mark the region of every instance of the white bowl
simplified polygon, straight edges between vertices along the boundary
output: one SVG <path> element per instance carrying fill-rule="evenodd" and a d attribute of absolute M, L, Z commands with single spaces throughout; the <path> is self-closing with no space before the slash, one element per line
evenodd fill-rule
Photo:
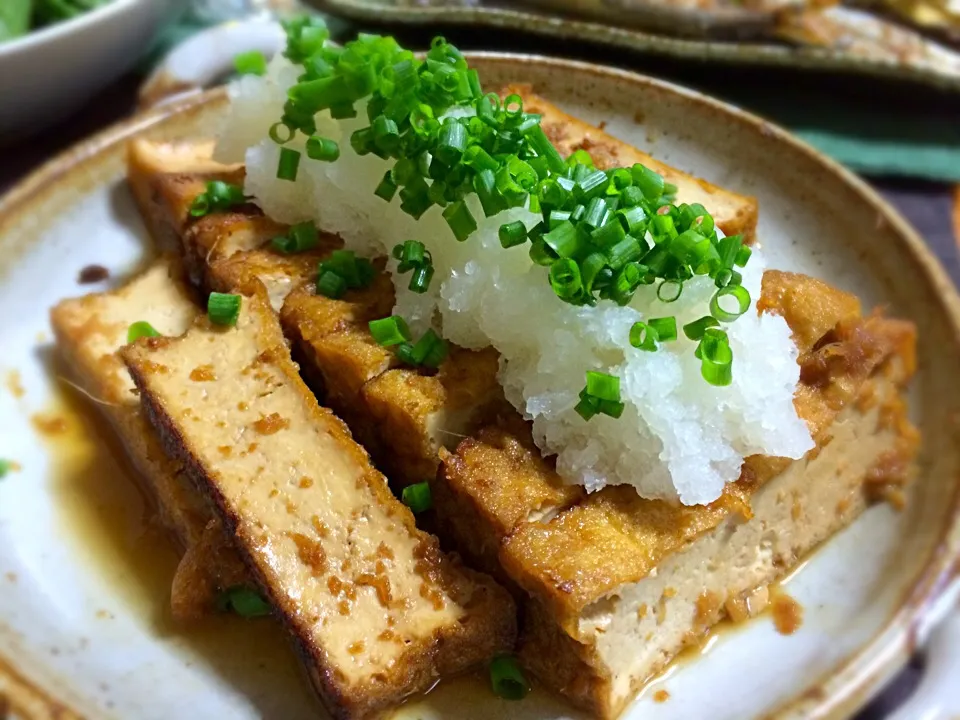
<path fill-rule="evenodd" d="M 142 56 L 161 24 L 183 5 L 184 0 L 114 0 L 107 5 L 68 21 L 33 32 L 19 39 L 0 44 L 0 144 L 43 128 L 60 119 L 130 68 Z"/>

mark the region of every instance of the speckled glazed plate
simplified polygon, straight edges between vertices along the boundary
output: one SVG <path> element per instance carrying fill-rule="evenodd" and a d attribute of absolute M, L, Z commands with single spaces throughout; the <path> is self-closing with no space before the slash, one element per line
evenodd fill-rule
<path fill-rule="evenodd" d="M 0 693 L 6 693 L 15 717 L 71 717 L 143 719 L 266 718 L 293 720 L 321 715 L 273 623 L 221 618 L 191 629 L 173 626 L 166 607 L 175 559 L 152 523 L 90 401 L 61 381 L 46 314 L 55 301 L 121 282 L 150 257 L 152 250 L 124 182 L 124 142 L 138 133 L 160 139 L 215 133 L 227 102 L 222 91 L 199 95 L 110 129 L 39 170 L 0 202 L 0 453 L 20 466 L 0 483 Z M 812 273 L 918 323 L 921 367 L 913 388 L 913 414 L 925 437 L 921 473 L 903 512 L 879 504 L 812 556 L 786 585 L 805 610 L 803 624 L 793 636 L 780 636 L 766 616 L 718 635 L 701 655 L 685 659 L 649 688 L 626 715 L 630 720 L 848 717 L 898 669 L 949 606 L 960 549 L 960 382 L 960 300 L 940 267 L 911 229 L 862 182 L 777 128 L 701 95 L 630 73 L 546 58 L 482 54 L 471 57 L 487 84 L 524 81 L 567 109 L 675 165 L 760 199 L 759 236 L 773 266 Z M 475 678 L 449 682 L 397 714 L 403 719 L 552 720 L 577 716 L 562 703 L 538 691 L 521 703 L 496 702 Z M 93 263 L 109 268 L 111 278 L 96 285 L 78 285 L 79 270 Z M 949 681 L 958 644 L 952 641 L 931 666 Z"/>
<path fill-rule="evenodd" d="M 307 0 L 312 4 L 334 15 L 367 24 L 404 24 L 428 27 L 461 26 L 490 31 L 500 28 L 573 41 L 580 41 L 611 46 L 636 52 L 712 62 L 798 68 L 820 71 L 839 71 L 915 82 L 952 91 L 960 91 L 960 53 L 900 24 L 855 8 L 837 7 L 799 13 L 775 29 L 769 22 L 733 25 L 728 21 L 717 25 L 717 19 L 689 17 L 685 25 L 688 33 L 704 25 L 729 36 L 737 27 L 752 40 L 717 39 L 709 35 L 698 37 L 669 36 L 634 26 L 616 26 L 592 19 L 588 15 L 574 16 L 568 14 L 572 4 L 596 5 L 595 0 L 536 1 L 536 6 L 501 0 Z M 757 27 L 766 28 L 766 35 L 757 36 Z M 545 3 L 554 6 L 550 12 L 543 11 Z"/>

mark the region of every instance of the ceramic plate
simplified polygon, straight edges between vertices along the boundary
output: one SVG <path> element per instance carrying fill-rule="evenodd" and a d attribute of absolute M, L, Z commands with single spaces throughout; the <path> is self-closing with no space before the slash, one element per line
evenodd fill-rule
<path fill-rule="evenodd" d="M 124 142 L 138 133 L 161 139 L 214 133 L 226 105 L 223 92 L 211 92 L 116 126 L 42 168 L 0 203 L 0 456 L 16 461 L 19 467 L 0 483 L 0 659 L 0 692 L 13 698 L 14 717 L 52 717 L 51 699 L 91 718 L 309 718 L 320 713 L 273 623 L 220 618 L 195 629 L 174 627 L 166 609 L 175 560 L 98 421 L 95 404 L 60 380 L 48 322 L 48 308 L 60 299 L 120 283 L 149 259 L 152 250 L 124 181 Z M 858 707 L 901 666 L 944 604 L 960 550 L 960 451 L 956 440 L 960 409 L 960 301 L 944 273 L 909 227 L 862 182 L 782 131 L 701 95 L 637 75 L 571 62 L 532 57 L 480 54 L 471 58 L 487 84 L 526 81 L 563 107 L 675 165 L 760 199 L 759 236 L 773 266 L 812 273 L 915 321 L 920 329 L 920 370 L 913 387 L 913 413 L 925 439 L 921 476 L 903 513 L 879 504 L 814 555 L 789 583 L 788 590 L 805 608 L 803 626 L 790 638 L 778 635 L 767 617 L 718 635 L 702 655 L 679 663 L 644 694 L 626 716 L 632 720 L 704 717 L 735 720 L 766 714 L 778 717 L 844 717 Z M 443 685 L 396 717 L 541 720 L 575 717 L 563 704 L 539 692 L 518 705 L 494 701 L 479 681 L 467 678 Z M 109 268 L 111 278 L 97 285 L 78 285 L 79 271 L 93 263 Z M 670 694 L 666 703 L 652 699 L 661 688 Z"/>
<path fill-rule="evenodd" d="M 900 24 L 855 8 L 839 7 L 800 13 L 777 28 L 766 22 L 766 37 L 754 37 L 750 42 L 692 37 L 673 37 L 633 27 L 614 27 L 581 14 L 581 19 L 567 15 L 571 7 L 596 6 L 594 0 L 536 0 L 536 4 L 553 6 L 550 14 L 539 10 L 528 0 L 528 6 L 507 0 L 306 0 L 329 13 L 364 23 L 399 23 L 424 26 L 451 25 L 491 29 L 501 28 L 574 41 L 584 41 L 627 49 L 631 51 L 712 62 L 797 67 L 822 71 L 842 71 L 915 82 L 960 92 L 960 53 Z M 697 23 L 688 18 L 687 33 L 697 28 Z M 727 21 L 721 29 L 728 35 L 733 31 Z M 755 23 L 748 23 L 752 35 L 756 36 Z"/>

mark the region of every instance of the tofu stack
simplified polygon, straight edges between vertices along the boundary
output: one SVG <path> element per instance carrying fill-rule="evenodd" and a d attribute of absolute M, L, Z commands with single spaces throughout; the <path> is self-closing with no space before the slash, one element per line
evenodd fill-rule
<path fill-rule="evenodd" d="M 417 529 L 411 511 L 398 500 L 342 422 L 321 406 L 301 379 L 276 315 L 289 291 L 315 274 L 316 263 L 340 243 L 328 235 L 312 253 L 285 257 L 261 246 L 285 230 L 249 208 L 193 220 L 188 209 L 209 179 L 239 179 L 233 170 L 197 163 L 205 171 L 194 177 L 178 170 L 210 150 L 182 145 L 142 147 L 162 154 L 142 161 L 168 163 L 178 171 L 172 175 L 132 174 L 132 188 L 159 243 L 176 239 L 184 259 L 166 255 L 120 290 L 64 301 L 51 312 L 60 347 L 82 388 L 101 403 L 138 469 L 162 519 L 186 550 L 173 586 L 173 610 L 179 619 L 196 619 L 216 609 L 222 592 L 240 585 L 255 586 L 284 624 L 325 707 L 337 718 L 374 718 L 414 694 L 428 690 L 437 680 L 478 666 L 515 646 L 517 613 L 511 595 L 489 578 L 442 554 L 436 538 Z M 243 295 L 243 308 L 236 328 L 214 327 L 198 305 L 191 282 Z M 127 345 L 130 324 L 147 320 L 162 336 Z"/>
<path fill-rule="evenodd" d="M 176 240 L 193 284 L 203 293 L 216 290 L 244 295 L 238 328 L 222 331 L 200 316 L 193 324 L 121 350 L 169 462 L 191 478 L 218 538 L 224 539 L 284 618 L 328 707 L 341 717 L 363 717 L 427 685 L 427 676 L 459 671 L 509 647 L 518 615 L 520 660 L 541 682 L 599 718 L 616 718 L 643 686 L 686 646 L 697 643 L 724 616 L 742 619 L 762 610 L 766 587 L 790 571 L 809 550 L 849 523 L 873 500 L 898 500 L 918 441 L 901 394 L 915 367 L 913 325 L 873 314 L 864 316 L 856 298 L 806 276 L 767 271 L 757 310 L 784 316 L 800 352 L 801 379 L 793 403 L 818 444 L 801 460 L 751 456 L 739 476 L 712 505 L 688 507 L 640 498 L 632 487 L 609 487 L 590 495 L 564 481 L 534 444 L 529 425 L 506 403 L 497 380 L 499 358 L 494 350 L 469 351 L 455 346 L 436 372 L 404 367 L 371 337 L 368 322 L 392 314 L 394 292 L 381 262 L 373 284 L 333 300 L 315 292 L 315 264 L 340 244 L 337 238 L 323 235 L 319 247 L 301 255 L 280 255 L 268 241 L 285 230 L 248 205 L 192 221 L 188 208 L 211 177 L 242 181 L 243 168 L 212 164 L 210 143 L 183 145 L 135 141 L 130 148 L 129 182 L 158 241 Z M 679 201 L 706 204 L 725 233 L 755 237 L 757 202 L 681 172 L 566 114 L 524 87 L 504 89 L 521 94 L 561 153 L 589 150 L 598 168 L 642 162 L 677 186 Z M 316 403 L 300 375 L 325 405 L 337 415 L 398 488 L 430 479 L 440 539 L 477 569 L 492 575 L 511 593 L 443 558 L 431 537 L 421 534 L 338 419 Z M 408 638 L 431 638 L 407 651 L 389 644 L 399 624 Z M 391 609 L 399 596 L 408 600 L 402 620 Z M 359 552 L 352 532 L 366 532 Z"/>
<path fill-rule="evenodd" d="M 169 453 L 179 460 L 216 509 L 261 590 L 276 609 L 302 655 L 311 680 L 335 717 L 371 717 L 415 692 L 429 689 L 439 677 L 461 672 L 511 646 L 516 631 L 510 597 L 488 578 L 456 565 L 440 552 L 435 538 L 417 530 L 412 513 L 392 495 L 385 480 L 340 420 L 321 407 L 301 380 L 264 289 L 245 297 L 237 326 L 224 331 L 204 316 L 181 338 L 152 338 L 121 351 L 139 390 L 145 410 Z"/>

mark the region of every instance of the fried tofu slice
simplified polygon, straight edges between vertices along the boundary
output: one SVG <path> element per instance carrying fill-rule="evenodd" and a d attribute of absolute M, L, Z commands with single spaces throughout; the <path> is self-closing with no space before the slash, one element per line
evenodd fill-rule
<path fill-rule="evenodd" d="M 172 241 L 181 249 L 191 282 L 203 292 L 251 292 L 257 282 L 262 282 L 267 288 L 274 309 L 279 311 L 287 295 L 301 284 L 315 278 L 318 263 L 343 244 L 335 235 L 320 233 L 318 247 L 308 252 L 286 255 L 272 248 L 271 240 L 286 234 L 290 228 L 264 216 L 256 206 L 249 204 L 224 212 L 215 212 L 195 219 L 189 211 L 197 196 L 205 191 L 208 180 L 219 179 L 242 185 L 245 177 L 243 165 L 222 165 L 212 160 L 214 141 L 170 143 L 136 139 L 128 147 L 128 181 L 153 235 L 166 242 Z"/>
<path fill-rule="evenodd" d="M 915 368 L 913 325 L 875 315 L 861 318 L 855 298 L 816 280 L 789 273 L 770 272 L 765 276 L 760 308 L 785 315 L 801 352 L 801 383 L 794 400 L 799 414 L 808 422 L 818 446 L 801 460 L 756 456 L 746 459 L 739 481 L 729 485 L 719 500 L 708 506 L 686 507 L 639 498 L 631 488 L 612 486 L 538 518 L 534 513 L 545 500 L 540 490 L 562 488 L 562 481 L 548 462 L 522 454 L 531 439 L 524 428 L 488 428 L 444 458 L 438 491 L 454 495 L 439 511 L 462 546 L 495 548 L 502 572 L 527 593 L 520 651 L 522 661 L 549 686 L 600 717 L 616 717 L 640 688 L 686 645 L 694 643 L 726 613 L 742 612 L 744 598 L 787 573 L 811 549 L 857 517 L 880 488 L 900 492 L 916 450 L 917 435 L 908 422 L 902 390 Z M 803 295 L 808 304 L 790 302 Z"/>
<path fill-rule="evenodd" d="M 243 187 L 246 173 L 242 165 L 223 165 L 212 160 L 215 141 L 157 142 L 137 137 L 128 144 L 127 178 L 135 200 L 154 240 L 164 249 L 169 249 L 178 242 L 193 219 L 189 211 L 196 197 L 206 191 L 206 183 L 216 179 Z"/>
<path fill-rule="evenodd" d="M 435 479 L 441 450 L 454 448 L 462 438 L 509 409 L 497 379 L 499 355 L 491 348 L 475 352 L 454 346 L 436 373 L 400 368 L 387 371 L 366 383 L 361 393 L 366 413 L 365 421 L 378 429 L 381 440 L 383 463 L 402 485 Z"/>
<path fill-rule="evenodd" d="M 135 322 L 147 321 L 161 334 L 174 336 L 185 332 L 200 312 L 185 281 L 179 262 L 168 255 L 159 259 L 143 273 L 118 290 L 62 301 L 51 311 L 51 319 L 58 347 L 80 387 L 96 400 L 125 448 L 159 514 L 161 520 L 185 551 L 185 557 L 175 577 L 171 608 L 175 617 L 182 620 L 195 619 L 213 610 L 219 590 L 244 582 L 247 572 L 229 546 L 213 556 L 208 550 L 223 539 L 223 527 L 214 521 L 211 511 L 185 474 L 181 463 L 167 458 L 153 430 L 141 412 L 133 382 L 117 351 L 127 343 L 128 328 Z"/>
<path fill-rule="evenodd" d="M 455 547 L 475 566 L 509 585 L 514 583 L 503 570 L 499 560 L 500 545 L 513 529 L 526 522 L 549 518 L 582 500 L 586 494 L 581 486 L 563 483 L 533 442 L 529 426 L 516 413 L 504 413 L 497 424 L 484 427 L 460 442 L 455 452 L 441 449 L 439 473 L 432 486 L 438 526 L 442 537 L 451 538 Z"/>
<path fill-rule="evenodd" d="M 505 403 L 497 380 L 498 356 L 492 349 L 476 352 L 454 347 L 437 372 L 398 367 L 394 352 L 377 344 L 369 330 L 369 321 L 389 316 L 394 304 L 393 284 L 378 264 L 378 274 L 369 289 L 350 291 L 340 300 L 318 295 L 313 287 L 303 286 L 289 296 L 280 314 L 284 330 L 293 343 L 304 372 L 327 405 L 343 418 L 356 436 L 397 484 L 406 485 L 431 479 L 436 475 L 441 447 L 455 447 L 460 438 L 504 409 Z"/>
<path fill-rule="evenodd" d="M 171 456 L 178 458 L 217 508 L 242 555 L 285 624 L 326 707 L 337 718 L 371 718 L 410 695 L 430 688 L 438 678 L 467 669 L 513 647 L 516 618 L 510 596 L 489 578 L 461 567 L 440 552 L 435 538 L 417 530 L 411 512 L 397 500 L 338 418 L 319 405 L 300 377 L 263 289 L 246 298 L 236 327 L 221 329 L 202 316 L 182 339 L 156 338 L 126 348 L 122 354 L 140 391 L 143 407 Z"/>
<path fill-rule="evenodd" d="M 344 420 L 360 443 L 378 460 L 382 458 L 380 432 L 366 421 L 361 392 L 365 384 L 388 370 L 397 363 L 393 352 L 379 345 L 369 333 L 368 321 L 389 316 L 394 303 L 393 285 L 380 262 L 376 266 L 377 273 L 369 288 L 349 290 L 342 298 L 334 299 L 317 294 L 315 286 L 303 285 L 288 296 L 280 315 L 284 332 L 291 341 L 294 354 L 309 385 L 336 414 Z"/>
<path fill-rule="evenodd" d="M 524 111 L 542 115 L 541 125 L 548 137 L 565 157 L 580 149 L 589 152 L 596 166 L 604 170 L 617 167 L 628 167 L 640 163 L 663 176 L 666 182 L 676 185 L 678 201 L 690 204 L 699 202 L 712 214 L 717 225 L 727 235 L 742 235 L 746 243 L 755 241 L 758 216 L 758 204 L 756 198 L 742 195 L 717 186 L 657 160 L 648 154 L 579 119 L 568 114 L 544 98 L 535 94 L 530 86 L 517 84 L 504 87 L 500 93 L 502 98 L 515 93 L 524 98 Z"/>
<path fill-rule="evenodd" d="M 248 212 L 229 211 L 220 213 L 212 213 L 191 221 L 182 231 L 179 238 L 183 256 L 191 280 L 197 287 L 208 289 L 211 285 L 210 267 L 229 261 L 236 254 L 254 251 L 270 243 L 273 238 L 285 235 L 288 228 L 261 215 Z M 179 175 L 167 174 L 158 176 L 154 183 L 161 187 L 173 183 L 181 182 L 181 178 L 199 175 L 195 173 L 183 173 Z M 202 181 L 194 187 L 202 192 Z"/>

